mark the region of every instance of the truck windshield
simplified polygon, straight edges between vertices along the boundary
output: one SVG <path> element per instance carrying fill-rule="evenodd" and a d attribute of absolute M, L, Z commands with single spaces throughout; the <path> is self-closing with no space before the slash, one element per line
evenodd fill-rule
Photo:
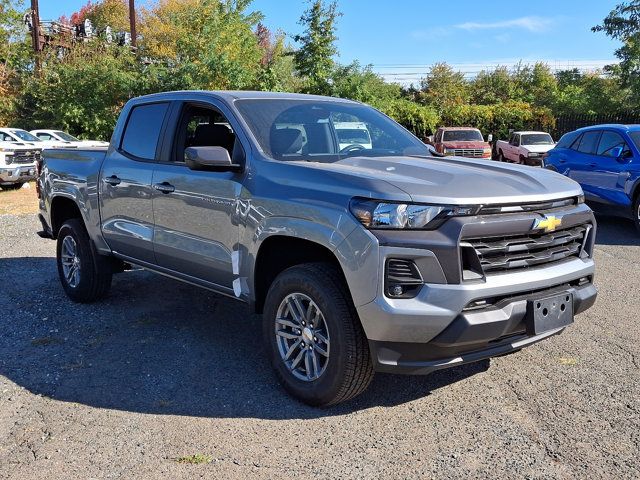
<path fill-rule="evenodd" d="M 54 131 L 54 134 L 60 138 L 65 141 L 74 142 L 80 141 L 79 140 L 79 139 L 65 132 L 61 131 Z"/>
<path fill-rule="evenodd" d="M 548 134 L 523 134 L 521 137 L 521 145 L 551 145 L 554 143 L 552 137 Z"/>
<path fill-rule="evenodd" d="M 443 138 L 443 142 L 464 141 L 477 141 L 482 142 L 483 140 L 482 134 L 477 130 L 450 130 L 444 131 Z"/>
<path fill-rule="evenodd" d="M 40 142 L 41 140 L 37 137 L 26 131 L 22 130 L 12 130 L 11 133 L 23 141 L 34 142 Z"/>
<path fill-rule="evenodd" d="M 341 102 L 288 99 L 239 99 L 235 104 L 248 125 L 265 154 L 277 160 L 305 160 L 323 162 L 333 162 L 349 156 L 363 156 L 374 157 L 402 155 L 431 156 L 430 149 L 418 139 L 389 118 L 372 108 L 364 105 Z"/>

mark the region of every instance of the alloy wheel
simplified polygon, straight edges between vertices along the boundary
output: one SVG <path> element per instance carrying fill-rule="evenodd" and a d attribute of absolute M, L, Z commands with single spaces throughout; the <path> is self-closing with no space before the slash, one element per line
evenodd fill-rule
<path fill-rule="evenodd" d="M 279 305 L 275 321 L 275 335 L 279 353 L 282 360 L 292 375 L 301 380 L 309 382 L 316 380 L 325 372 L 329 361 L 330 345 L 329 334 L 323 313 L 315 302 L 307 295 L 295 292 L 286 296 Z"/>
<path fill-rule="evenodd" d="M 78 251 L 76 242 L 72 236 L 68 235 L 62 241 L 61 260 L 64 277 L 68 285 L 72 288 L 76 288 L 80 282 L 81 268 L 80 259 L 78 255 Z"/>

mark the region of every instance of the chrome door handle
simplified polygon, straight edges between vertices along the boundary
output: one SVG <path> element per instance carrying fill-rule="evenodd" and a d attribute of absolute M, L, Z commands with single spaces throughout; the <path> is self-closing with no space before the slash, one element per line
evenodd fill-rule
<path fill-rule="evenodd" d="M 103 182 L 113 186 L 119 185 L 121 183 L 121 179 L 115 175 L 111 175 L 113 176 L 103 178 Z"/>
<path fill-rule="evenodd" d="M 171 193 L 175 191 L 175 187 L 167 182 L 161 182 L 163 183 L 158 183 L 153 185 L 154 189 L 155 189 L 165 194 Z"/>

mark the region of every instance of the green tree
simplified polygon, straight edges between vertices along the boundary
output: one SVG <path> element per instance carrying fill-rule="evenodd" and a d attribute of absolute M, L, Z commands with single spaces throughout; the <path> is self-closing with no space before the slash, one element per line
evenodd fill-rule
<path fill-rule="evenodd" d="M 558 86 L 556 78 L 549 67 L 545 63 L 537 62 L 533 66 L 529 65 L 518 64 L 513 70 L 512 77 L 514 84 L 514 99 L 525 102 L 538 107 L 550 107 L 553 105 Z"/>
<path fill-rule="evenodd" d="M 331 94 L 331 86 L 329 80 L 334 67 L 333 57 L 337 54 L 336 39 L 336 20 L 341 15 L 337 10 L 337 4 L 334 0 L 326 6 L 322 0 L 314 0 L 311 4 L 309 9 L 304 12 L 298 23 L 306 27 L 302 34 L 294 35 L 293 39 L 302 46 L 294 52 L 295 65 L 298 72 L 306 81 L 304 91 L 317 94 Z"/>
<path fill-rule="evenodd" d="M 506 102 L 514 98 L 514 83 L 508 68 L 503 66 L 499 66 L 490 71 L 483 70 L 470 82 L 470 95 L 472 103 L 483 105 L 488 105 Z"/>
<path fill-rule="evenodd" d="M 603 32 L 608 36 L 623 43 L 615 52 L 615 56 L 621 61 L 618 65 L 611 65 L 606 68 L 607 71 L 619 77 L 623 87 L 630 88 L 632 96 L 632 104 L 637 105 L 640 100 L 640 0 L 633 0 L 618 4 L 608 15 L 601 24 L 593 27 L 592 32 Z"/>
<path fill-rule="evenodd" d="M 429 72 L 424 79 L 421 80 L 421 90 L 418 96 L 419 101 L 424 104 L 430 105 L 439 110 L 445 109 L 454 106 L 468 103 L 470 96 L 469 89 L 469 85 L 463 73 L 454 71 L 450 66 L 445 63 L 436 63 L 431 67 Z"/>

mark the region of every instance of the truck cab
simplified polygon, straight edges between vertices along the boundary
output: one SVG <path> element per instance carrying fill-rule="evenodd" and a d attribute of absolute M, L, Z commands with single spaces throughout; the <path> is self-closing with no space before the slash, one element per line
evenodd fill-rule
<path fill-rule="evenodd" d="M 469 127 L 439 127 L 434 136 L 432 143 L 437 152 L 447 155 L 471 158 L 482 158 L 487 159 L 491 158 L 491 147 L 489 143 L 484 140 L 482 133 L 478 129 Z"/>

